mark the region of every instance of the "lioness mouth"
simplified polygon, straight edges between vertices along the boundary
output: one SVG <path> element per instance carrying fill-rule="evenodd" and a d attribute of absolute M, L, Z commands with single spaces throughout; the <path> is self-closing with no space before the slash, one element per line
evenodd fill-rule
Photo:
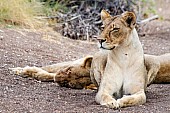
<path fill-rule="evenodd" d="M 104 48 L 102 45 L 100 48 L 108 50 L 112 50 L 116 47 L 114 45 L 113 47 L 108 49 L 109 48 Z"/>

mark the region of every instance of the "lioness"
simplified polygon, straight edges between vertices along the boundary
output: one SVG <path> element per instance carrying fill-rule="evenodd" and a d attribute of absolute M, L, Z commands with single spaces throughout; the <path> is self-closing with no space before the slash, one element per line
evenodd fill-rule
<path fill-rule="evenodd" d="M 102 52 L 107 52 L 107 61 L 105 64 L 104 69 L 100 68 L 102 64 L 100 66 L 93 58 L 92 65 L 91 77 L 93 81 L 96 80 L 96 82 L 99 87 L 98 92 L 95 99 L 98 104 L 104 105 L 111 108 L 116 108 L 136 105 L 143 104 L 146 102 L 146 98 L 145 91 L 147 84 L 147 72 L 144 63 L 144 55 L 141 43 L 140 43 L 138 35 L 135 28 L 136 22 L 136 17 L 134 13 L 130 12 L 126 12 L 121 15 L 117 16 L 112 16 L 104 10 L 101 13 L 101 18 L 103 22 L 104 28 L 104 29 L 98 39 L 100 43 L 100 48 L 103 49 Z M 99 68 L 101 70 L 98 70 L 98 66 Z"/>
<path fill-rule="evenodd" d="M 42 67 L 31 67 L 27 66 L 23 68 L 19 67 L 15 68 L 10 68 L 14 74 L 19 75 L 23 77 L 31 77 L 36 79 L 40 81 L 52 81 L 57 82 L 60 86 L 64 86 L 64 87 L 80 89 L 84 88 L 91 89 L 96 89 L 96 88 L 92 83 L 90 79 L 90 71 L 92 59 L 92 56 L 88 56 L 74 61 L 64 62 L 51 65 Z"/>

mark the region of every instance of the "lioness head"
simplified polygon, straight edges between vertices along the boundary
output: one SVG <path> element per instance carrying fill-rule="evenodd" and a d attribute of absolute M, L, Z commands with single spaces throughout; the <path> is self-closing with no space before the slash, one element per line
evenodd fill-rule
<path fill-rule="evenodd" d="M 103 24 L 103 28 L 104 28 L 101 34 L 98 38 L 100 44 L 100 48 L 107 49 L 107 50 L 111 50 L 118 46 L 128 37 L 135 26 L 136 24 L 136 17 L 134 13 L 132 12 L 126 12 L 121 15 L 116 16 L 112 16 L 107 12 L 104 10 L 103 9 L 101 13 L 101 17 Z"/>
<path fill-rule="evenodd" d="M 94 57 L 90 56 L 88 56 L 79 61 L 80 62 L 80 66 L 78 63 L 78 65 L 74 65 L 74 64 L 64 68 L 65 69 L 60 70 L 57 74 L 56 72 L 55 81 L 56 82 L 61 86 L 68 87 L 72 88 L 81 89 L 91 84 L 90 75 L 90 71 L 92 59 Z"/>

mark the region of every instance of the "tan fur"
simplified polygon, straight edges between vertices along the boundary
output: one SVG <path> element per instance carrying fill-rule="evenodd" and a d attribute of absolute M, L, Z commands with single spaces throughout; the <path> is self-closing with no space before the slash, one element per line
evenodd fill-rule
<path fill-rule="evenodd" d="M 170 83 L 170 53 L 169 53 L 162 55 L 158 56 L 152 55 L 145 55 L 145 63 L 148 74 L 148 85 L 152 83 Z"/>
<path fill-rule="evenodd" d="M 114 17 L 110 16 L 107 15 L 109 15 L 106 11 L 102 11 L 101 13 L 101 17 L 104 25 L 104 29 L 99 37 L 100 47 L 102 49 L 100 54 L 102 54 L 103 53 L 106 57 L 106 61 L 103 61 L 103 65 L 102 67 L 101 61 L 101 57 L 104 58 L 100 55 L 94 56 L 92 63 L 92 67 L 91 76 L 92 80 L 99 86 L 98 92 L 96 96 L 96 102 L 102 105 L 104 105 L 111 108 L 115 108 L 122 107 L 144 104 L 146 101 L 145 89 L 147 84 L 147 74 L 146 69 L 144 63 L 144 55 L 141 43 L 140 44 L 139 38 L 135 29 L 136 16 L 131 12 L 127 12 L 122 14 L 122 15 Z"/>

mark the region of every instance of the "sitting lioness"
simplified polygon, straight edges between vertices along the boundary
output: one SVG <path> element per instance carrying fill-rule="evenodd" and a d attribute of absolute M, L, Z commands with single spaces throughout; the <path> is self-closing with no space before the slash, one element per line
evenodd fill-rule
<path fill-rule="evenodd" d="M 150 85 L 152 82 L 157 83 L 170 83 L 170 54 L 165 54 L 160 56 L 148 55 L 144 55 L 141 43 L 140 43 L 138 35 L 135 29 L 136 17 L 134 13 L 130 12 L 126 12 L 119 16 L 115 16 L 113 17 L 104 10 L 101 13 L 101 17 L 104 25 L 104 29 L 98 39 L 100 43 L 100 48 L 101 48 L 100 52 L 96 53 L 93 57 L 91 68 L 91 74 L 90 72 L 91 79 L 94 84 L 99 87 L 98 92 L 96 96 L 96 102 L 102 105 L 112 108 L 124 107 L 129 106 L 138 105 L 142 104 L 146 102 L 146 97 L 145 92 L 146 86 Z"/>
<path fill-rule="evenodd" d="M 103 54 L 107 54 L 107 60 L 104 66 L 101 68 L 102 64 L 97 62 L 94 57 L 92 62 L 92 66 L 91 77 L 93 81 L 96 80 L 96 82 L 99 87 L 97 94 L 95 99 L 98 104 L 104 105 L 111 108 L 116 108 L 130 106 L 143 104 L 146 102 L 146 98 L 145 91 L 147 84 L 147 72 L 146 68 L 144 64 L 144 55 L 141 43 L 140 44 L 139 38 L 137 32 L 135 28 L 136 22 L 136 17 L 134 13 L 130 12 L 126 12 L 121 15 L 117 16 L 112 16 L 109 14 L 104 10 L 101 13 L 101 17 L 104 27 L 104 29 L 98 39 L 100 43 L 100 47 L 102 52 L 107 52 Z"/>
<path fill-rule="evenodd" d="M 98 92 L 96 96 L 96 102 L 103 105 L 113 108 L 123 107 L 142 104 L 146 102 L 146 97 L 145 92 L 146 86 L 151 84 L 152 82 L 156 83 L 160 83 L 164 82 L 169 83 L 170 81 L 170 54 L 161 55 L 161 56 L 148 55 L 144 55 L 142 47 L 139 38 L 135 29 L 136 17 L 134 13 L 130 12 L 126 12 L 121 15 L 113 17 L 104 10 L 101 13 L 101 17 L 104 25 L 104 29 L 98 39 L 100 43 L 100 51 L 93 56 L 88 56 L 79 60 L 61 63 L 56 64 L 48 66 L 40 67 L 29 67 L 29 66 L 22 68 L 10 68 L 15 74 L 20 75 L 24 77 L 32 77 L 38 80 L 43 81 L 52 81 L 56 82 L 61 86 L 80 89 L 85 88 L 95 89 L 98 88 Z"/>

